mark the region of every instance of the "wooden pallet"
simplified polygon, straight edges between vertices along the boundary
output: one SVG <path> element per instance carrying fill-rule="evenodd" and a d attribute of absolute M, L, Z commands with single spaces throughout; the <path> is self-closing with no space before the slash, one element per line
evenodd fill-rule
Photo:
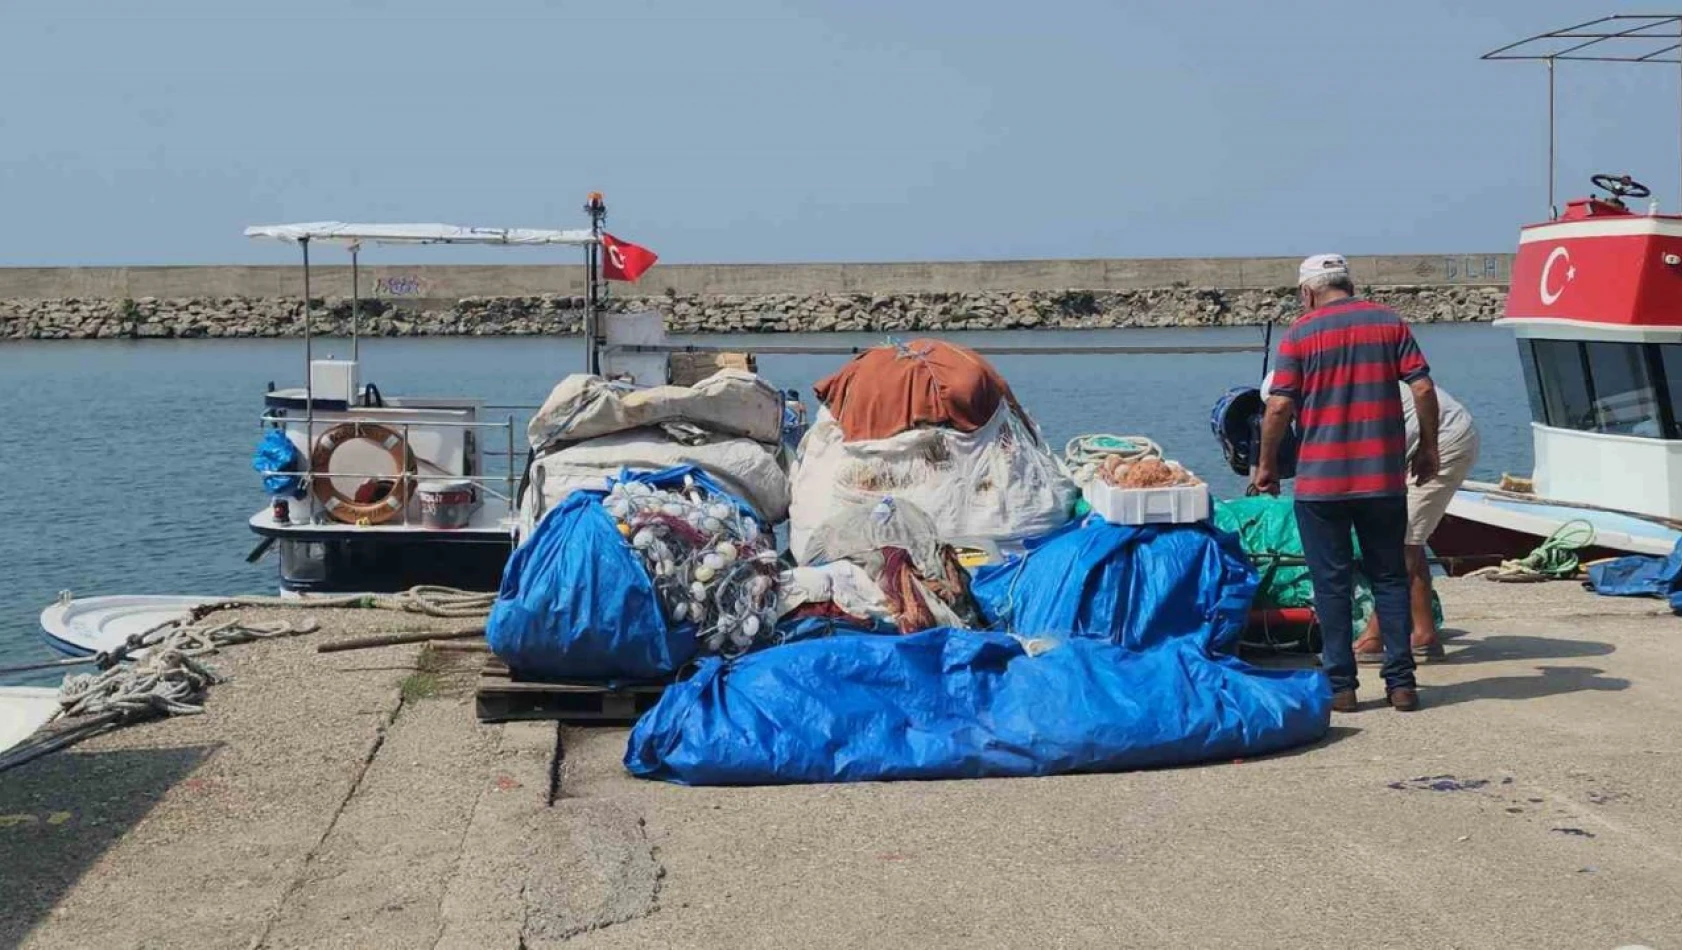
<path fill-rule="evenodd" d="M 664 691 L 664 684 L 659 682 L 626 684 L 613 689 L 600 684 L 581 682 L 546 682 L 524 681 L 515 677 L 501 661 L 491 657 L 483 667 L 476 692 L 476 712 L 480 722 L 497 722 L 521 720 L 545 720 L 576 724 L 630 724 L 657 703 Z"/>

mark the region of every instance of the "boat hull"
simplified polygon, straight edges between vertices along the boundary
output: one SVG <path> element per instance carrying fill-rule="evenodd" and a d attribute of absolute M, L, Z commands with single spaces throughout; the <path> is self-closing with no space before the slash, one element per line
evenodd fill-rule
<path fill-rule="evenodd" d="M 57 689 L 36 687 L 0 687 L 0 752 L 5 752 L 30 737 L 56 713 L 59 707 Z"/>
<path fill-rule="evenodd" d="M 1634 554 L 1665 557 L 1682 537 L 1682 531 L 1635 515 L 1588 508 L 1542 498 L 1529 498 L 1502 491 L 1494 486 L 1469 483 L 1457 495 L 1429 541 L 1433 553 L 1442 560 L 1448 575 L 1455 576 L 1530 554 L 1557 530 L 1574 521 L 1584 521 L 1594 529 L 1594 541 L 1579 552 L 1579 559 L 1584 562 Z"/>
<path fill-rule="evenodd" d="M 69 656 L 82 657 L 123 647 L 130 637 L 146 633 L 165 623 L 187 618 L 195 607 L 214 602 L 217 598 L 173 595 L 111 595 L 60 601 L 46 608 L 40 616 L 40 629 L 47 643 L 56 650 Z"/>
<path fill-rule="evenodd" d="M 280 586 L 283 593 L 386 593 L 407 590 L 416 586 L 431 585 L 478 591 L 497 591 L 504 567 L 514 548 L 507 536 L 478 539 L 458 538 L 444 542 L 424 536 L 340 537 L 313 539 L 280 539 Z"/>

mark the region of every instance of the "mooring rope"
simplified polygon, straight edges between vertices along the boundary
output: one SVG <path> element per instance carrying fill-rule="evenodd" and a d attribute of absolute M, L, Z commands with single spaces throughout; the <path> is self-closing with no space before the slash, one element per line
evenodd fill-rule
<path fill-rule="evenodd" d="M 215 611 L 248 607 L 278 607 L 292 609 L 385 609 L 445 618 L 472 618 L 487 616 L 498 595 L 494 592 L 469 591 L 445 586 L 420 585 L 401 592 L 386 594 L 356 594 L 294 598 L 262 596 L 244 596 L 215 601 L 195 609 L 195 617 Z"/>
<path fill-rule="evenodd" d="M 1579 552 L 1593 543 L 1596 533 L 1592 524 L 1585 520 L 1577 519 L 1564 523 L 1539 546 L 1522 559 L 1504 561 L 1499 565 L 1472 572 L 1468 576 L 1503 582 L 1534 582 L 1565 579 L 1575 576 L 1580 566 Z"/>

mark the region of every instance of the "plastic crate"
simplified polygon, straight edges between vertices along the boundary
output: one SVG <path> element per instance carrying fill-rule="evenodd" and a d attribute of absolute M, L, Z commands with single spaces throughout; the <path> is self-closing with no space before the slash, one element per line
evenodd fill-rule
<path fill-rule="evenodd" d="M 1182 486 L 1140 489 L 1123 489 L 1114 487 L 1095 478 L 1082 492 L 1094 513 L 1112 523 L 1126 525 L 1189 523 L 1206 520 L 1210 517 L 1211 503 L 1207 485 Z"/>

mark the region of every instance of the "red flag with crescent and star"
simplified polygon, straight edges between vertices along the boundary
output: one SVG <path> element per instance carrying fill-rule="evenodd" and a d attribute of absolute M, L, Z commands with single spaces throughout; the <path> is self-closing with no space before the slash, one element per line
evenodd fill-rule
<path fill-rule="evenodd" d="M 642 247 L 616 238 L 604 232 L 599 236 L 602 252 L 601 270 L 603 279 L 633 282 L 654 265 L 658 258 L 654 252 Z"/>

